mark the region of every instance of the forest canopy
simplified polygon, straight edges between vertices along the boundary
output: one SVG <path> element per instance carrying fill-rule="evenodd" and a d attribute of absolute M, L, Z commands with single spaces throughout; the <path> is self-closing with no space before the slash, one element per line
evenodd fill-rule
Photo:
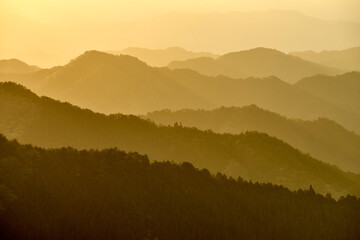
<path fill-rule="evenodd" d="M 207 169 L 199 170 L 189 163 L 158 162 L 149 160 L 147 156 L 136 153 L 128 153 L 114 149 L 79 151 L 72 148 L 46 149 L 19 144 L 15 141 L 9 141 L 0 135 L 0 205 L 0 239 L 177 239 L 358 239 L 360 232 L 358 225 L 360 221 L 360 199 L 353 196 L 342 197 L 336 201 L 329 194 L 325 196 L 317 194 L 311 185 L 308 190 L 291 191 L 278 185 L 247 182 L 240 177 L 236 180 L 220 173 L 212 176 Z"/>

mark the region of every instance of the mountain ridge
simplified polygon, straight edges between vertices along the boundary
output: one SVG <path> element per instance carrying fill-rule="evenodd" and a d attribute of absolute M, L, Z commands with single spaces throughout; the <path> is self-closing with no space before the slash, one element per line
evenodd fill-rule
<path fill-rule="evenodd" d="M 360 71 L 360 47 L 355 47 L 342 50 L 326 50 L 318 52 L 314 51 L 291 52 L 289 54 L 300 57 L 307 60 L 332 67 L 343 69 L 347 71 Z"/>
<path fill-rule="evenodd" d="M 350 72 L 340 75 L 334 76 L 318 75 L 310 77 L 305 78 L 295 83 L 295 86 L 300 88 L 312 94 L 328 101 L 332 102 L 352 111 L 357 114 L 360 114 L 360 72 L 354 72 Z"/>
<path fill-rule="evenodd" d="M 239 134 L 248 131 L 256 131 L 263 132 L 282 140 L 299 149 L 303 152 L 308 153 L 312 156 L 322 161 L 337 165 L 342 169 L 349 171 L 354 171 L 360 173 L 360 136 L 348 131 L 336 122 L 325 118 L 320 118 L 310 121 L 306 121 L 298 119 L 290 119 L 270 111 L 261 109 L 255 105 L 240 107 L 223 107 L 211 110 L 197 110 L 185 109 L 176 111 L 164 110 L 149 113 L 141 117 L 148 119 L 162 125 L 168 125 L 181 124 L 188 127 L 195 127 L 201 130 L 211 130 L 218 133 L 224 133 Z"/>
<path fill-rule="evenodd" d="M 198 57 L 205 57 L 216 58 L 217 55 L 207 52 L 197 52 L 189 51 L 183 48 L 179 47 L 169 47 L 165 49 L 154 49 L 134 47 L 130 47 L 120 51 L 106 51 L 108 52 L 117 55 L 121 54 L 126 55 L 134 56 L 152 66 L 157 67 L 163 67 L 167 65 L 171 62 L 177 60 L 183 60 Z"/>
<path fill-rule="evenodd" d="M 217 59 L 204 61 L 204 59 L 190 59 L 183 61 L 179 61 L 173 62 L 168 65 L 169 68 L 189 68 L 198 71 L 202 74 L 215 76 L 218 75 L 225 75 L 233 78 L 256 77 L 261 77 L 276 76 L 288 82 L 292 83 L 299 80 L 304 77 L 322 73 L 331 75 L 340 73 L 340 70 L 335 69 L 315 63 L 310 62 L 301 58 L 286 54 L 277 50 L 267 48 L 259 47 L 253 49 L 229 53 L 219 56 Z"/>
<path fill-rule="evenodd" d="M 36 80 L 33 81 L 34 87 L 38 89 L 37 93 L 51 96 L 57 99 L 73 102 L 83 107 L 92 109 L 96 111 L 108 112 L 119 112 L 120 108 L 122 113 L 141 112 L 145 111 L 150 108 L 155 110 L 164 106 L 186 106 L 196 105 L 204 107 L 211 106 L 207 101 L 190 90 L 169 79 L 164 78 L 158 70 L 149 66 L 135 57 L 124 55 L 115 56 L 115 55 L 93 50 L 89 51 L 72 60 L 66 65 L 50 69 L 42 72 L 44 76 L 38 75 Z"/>
<path fill-rule="evenodd" d="M 29 73 L 38 71 L 41 69 L 37 66 L 33 65 L 29 65 L 24 62 L 14 58 L 15 59 L 6 59 L 0 60 L 0 74 L 5 74 L 12 73 L 10 74 L 23 73 Z"/>
<path fill-rule="evenodd" d="M 49 69 L 45 69 L 31 74 L 0 75 L 0 81 L 14 81 L 31 88 L 35 93 L 70 102 L 84 108 L 88 108 L 98 112 L 109 113 L 117 113 L 144 114 L 152 111 L 169 108 L 176 111 L 183 108 L 210 109 L 222 106 L 242 106 L 252 104 L 293 118 L 310 119 L 321 117 L 327 117 L 339 123 L 349 130 L 360 132 L 360 115 L 343 107 L 323 99 L 275 77 L 238 79 L 233 79 L 225 76 L 211 77 L 202 75 L 192 70 L 171 70 L 167 68 L 157 68 L 151 67 L 133 57 L 123 55 L 119 56 L 98 52 L 90 52 L 80 56 L 66 65 Z"/>

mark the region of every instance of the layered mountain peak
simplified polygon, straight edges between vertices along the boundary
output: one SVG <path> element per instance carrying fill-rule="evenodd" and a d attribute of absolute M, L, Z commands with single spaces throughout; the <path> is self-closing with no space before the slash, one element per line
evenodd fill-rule
<path fill-rule="evenodd" d="M 6 59 L 4 60 L 0 60 L 0 73 L 27 73 L 34 72 L 40 70 L 40 68 L 36 66 L 32 66 L 25 63 L 17 59 Z"/>
<path fill-rule="evenodd" d="M 354 47 L 342 50 L 335 50 L 331 51 L 327 50 L 319 52 L 311 51 L 296 52 L 292 52 L 289 54 L 300 57 L 306 60 L 314 62 L 336 68 L 341 69 L 348 71 L 360 71 L 360 47 Z"/>
<path fill-rule="evenodd" d="M 222 75 L 228 76 L 233 78 L 256 77 L 262 77 L 275 76 L 287 82 L 292 83 L 304 77 L 311 76 L 317 74 L 326 74 L 331 75 L 340 73 L 342 71 L 304 60 L 298 57 L 293 56 L 274 49 L 261 47 L 243 51 L 233 52 L 223 55 L 214 60 L 201 58 L 187 60 L 174 62 L 168 65 L 171 68 L 187 68 L 195 70 L 202 74 L 213 76 Z"/>
<path fill-rule="evenodd" d="M 189 59 L 203 57 L 216 58 L 217 55 L 207 52 L 193 52 L 180 47 L 174 46 L 176 47 L 171 47 L 164 49 L 149 49 L 145 48 L 133 47 L 127 48 L 121 51 L 110 51 L 110 53 L 119 54 L 124 54 L 136 57 L 150 65 L 150 66 L 163 67 L 174 61 L 184 61 Z"/>
<path fill-rule="evenodd" d="M 285 56 L 286 54 L 278 50 L 269 48 L 261 47 L 251 49 L 242 51 L 232 52 L 219 57 L 219 59 L 226 59 L 231 57 L 248 56 L 252 56 L 250 55 L 257 56 L 264 56 L 268 55 L 272 56 L 277 55 Z"/>
<path fill-rule="evenodd" d="M 89 65 L 98 65 L 96 66 L 106 65 L 109 67 L 116 65 L 116 66 L 123 65 L 129 66 L 130 65 L 136 65 L 144 67 L 146 66 L 146 64 L 135 57 L 130 56 L 126 55 L 115 55 L 99 51 L 93 50 L 89 51 L 86 51 L 81 55 L 71 61 L 68 65 L 74 65 L 78 66 L 85 65 L 91 66 Z"/>

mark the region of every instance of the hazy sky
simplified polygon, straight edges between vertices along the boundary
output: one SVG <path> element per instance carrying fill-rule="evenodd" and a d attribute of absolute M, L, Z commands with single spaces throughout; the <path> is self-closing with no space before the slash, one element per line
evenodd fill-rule
<path fill-rule="evenodd" d="M 360 38 L 360 0 L 195 0 L 56 0 L 0 0 L 0 59 L 13 58 L 18 58 L 32 64 L 48 67 L 59 64 L 63 64 L 85 51 L 90 49 L 105 50 L 117 50 L 129 47 L 164 48 L 172 46 L 179 46 L 196 51 L 210 51 L 218 54 L 252 48 L 260 46 L 275 48 L 283 51 L 306 50 L 324 50 L 341 49 L 357 46 Z M 200 15 L 228 15 L 220 19 L 216 16 L 208 18 L 204 27 L 201 17 L 191 14 L 186 14 L 178 21 L 174 11 L 192 13 L 214 13 Z M 268 18 L 267 10 L 291 10 L 292 17 L 285 14 L 273 14 Z M 229 12 L 233 12 L 244 17 L 235 24 Z M 332 21 L 322 21 L 292 12 L 295 11 L 313 17 Z M 344 20 L 358 22 L 354 23 L 334 22 L 331 20 Z M 213 14 L 219 12 L 228 14 Z M 237 29 L 235 37 L 233 30 Z"/>
<path fill-rule="evenodd" d="M 360 0 L 195 0 L 124 0 L 0 0 L 1 15 L 16 15 L 25 17 L 30 19 L 54 23 L 65 23 L 75 21 L 96 21 L 121 20 L 134 19 L 151 16 L 171 11 L 203 12 L 216 11 L 242 11 L 265 10 L 281 9 L 282 10 L 295 10 L 312 16 L 330 20 L 345 20 L 360 21 Z"/>

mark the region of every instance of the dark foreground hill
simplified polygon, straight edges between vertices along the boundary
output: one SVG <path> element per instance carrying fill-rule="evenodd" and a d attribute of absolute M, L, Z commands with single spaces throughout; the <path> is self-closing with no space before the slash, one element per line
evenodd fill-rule
<path fill-rule="evenodd" d="M 321 193 L 331 192 L 335 198 L 348 193 L 360 196 L 360 179 L 359 175 L 344 172 L 335 167 L 317 160 L 300 152 L 284 142 L 265 134 L 254 132 L 247 132 L 239 135 L 223 134 L 216 134 L 210 131 L 201 131 L 197 129 L 179 126 L 171 127 L 160 127 L 151 122 L 129 115 L 112 115 L 108 116 L 81 109 L 67 103 L 63 103 L 44 97 L 40 98 L 28 90 L 18 85 L 11 83 L 0 83 L 0 131 L 8 137 L 17 139 L 23 143 L 29 143 L 44 147 L 57 147 L 72 146 L 80 149 L 87 148 L 99 148 L 118 147 L 126 151 L 136 151 L 142 154 L 147 154 L 152 160 L 181 162 L 186 161 L 193 163 L 197 167 L 206 168 L 213 172 L 222 172 L 236 178 L 240 176 L 248 180 L 281 184 L 291 189 L 306 188 L 311 184 Z"/>
<path fill-rule="evenodd" d="M 0 225 L 0 238 L 6 240 L 29 239 L 55 240 L 60 239 L 74 240 L 91 239 L 242 239 L 350 239 L 359 239 L 360 233 L 358 226 L 360 219 L 360 199 L 351 196 L 343 197 L 336 201 L 329 196 L 325 197 L 315 193 L 312 187 L 304 191 L 291 192 L 283 187 L 270 184 L 254 184 L 238 179 L 228 178 L 223 174 L 211 175 L 206 169 L 200 170 L 185 162 L 179 165 L 169 162 L 158 162 L 150 161 L 147 156 L 110 149 L 99 151 L 80 151 L 70 148 L 53 149 L 47 150 L 26 145 L 20 145 L 14 141 L 9 142 L 0 134 Z"/>
<path fill-rule="evenodd" d="M 193 110 L 187 109 L 176 111 L 165 110 L 148 113 L 145 117 L 159 124 L 168 125 L 173 125 L 180 122 L 183 126 L 194 127 L 203 130 L 211 129 L 213 132 L 239 134 L 248 131 L 256 131 L 263 132 L 281 139 L 304 152 L 308 152 L 314 157 L 324 162 L 334 164 L 345 170 L 360 173 L 360 136 L 348 131 L 338 124 L 328 119 L 322 118 L 311 121 L 307 121 L 287 118 L 278 114 L 264 110 L 254 105 L 241 108 L 232 107 L 228 108 L 223 107 L 218 109 L 208 111 L 204 110 Z"/>
<path fill-rule="evenodd" d="M 340 73 L 340 71 L 329 67 L 307 61 L 297 57 L 283 53 L 273 49 L 259 48 L 249 50 L 229 53 L 221 56 L 216 59 L 208 58 L 197 58 L 180 61 L 174 61 L 167 66 L 173 69 L 185 68 L 194 70 L 202 74 L 211 76 L 224 75 L 234 78 L 255 77 L 263 77 L 276 76 L 288 82 L 292 83 L 304 77 L 311 76 L 317 74 L 328 74 L 330 75 Z"/>

